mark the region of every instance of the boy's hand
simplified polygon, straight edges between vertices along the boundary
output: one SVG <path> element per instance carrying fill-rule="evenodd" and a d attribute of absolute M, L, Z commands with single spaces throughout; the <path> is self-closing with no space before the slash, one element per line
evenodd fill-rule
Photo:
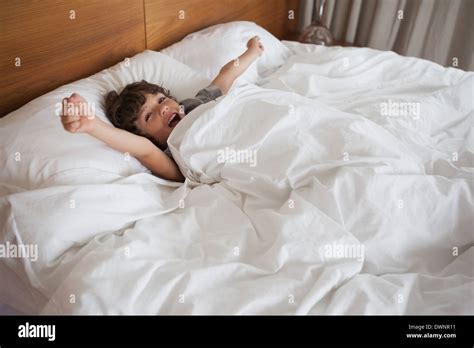
<path fill-rule="evenodd" d="M 258 56 L 261 56 L 264 50 L 264 48 L 258 36 L 254 36 L 254 37 L 250 39 L 247 43 L 247 46 L 248 50 L 254 53 Z"/>
<path fill-rule="evenodd" d="M 96 121 L 94 113 L 85 99 L 77 93 L 73 93 L 71 96 L 62 100 L 61 122 L 65 130 L 72 133 L 87 133 L 91 132 L 94 128 Z"/>
<path fill-rule="evenodd" d="M 247 43 L 247 50 L 236 59 L 227 63 L 227 64 L 222 67 L 218 75 L 211 83 L 213 85 L 219 88 L 223 95 L 227 94 L 235 80 L 246 71 L 249 67 L 258 57 L 262 55 L 264 48 L 258 36 L 253 36 Z"/>

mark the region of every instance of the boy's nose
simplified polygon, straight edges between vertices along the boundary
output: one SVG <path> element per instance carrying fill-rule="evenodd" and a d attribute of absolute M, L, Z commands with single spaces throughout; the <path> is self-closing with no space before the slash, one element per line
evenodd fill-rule
<path fill-rule="evenodd" d="M 169 107 L 165 105 L 164 104 L 161 108 L 161 113 L 160 111 L 161 116 L 165 116 L 167 111 L 169 110 Z"/>

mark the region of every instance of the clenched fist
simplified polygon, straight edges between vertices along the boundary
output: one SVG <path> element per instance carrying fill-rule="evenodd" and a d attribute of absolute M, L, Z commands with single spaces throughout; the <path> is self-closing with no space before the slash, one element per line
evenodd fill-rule
<path fill-rule="evenodd" d="M 69 97 L 65 97 L 62 101 L 61 122 L 65 130 L 72 133 L 86 133 L 90 132 L 94 129 L 95 117 L 90 105 L 81 95 L 74 93 Z"/>
<path fill-rule="evenodd" d="M 258 56 L 261 56 L 264 50 L 263 44 L 261 42 L 259 36 L 254 36 L 247 42 L 247 46 L 248 50 L 254 53 Z"/>

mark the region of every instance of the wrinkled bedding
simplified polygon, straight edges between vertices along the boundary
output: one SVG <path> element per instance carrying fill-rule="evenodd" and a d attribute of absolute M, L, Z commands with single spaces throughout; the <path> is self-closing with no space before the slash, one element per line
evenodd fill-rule
<path fill-rule="evenodd" d="M 474 74 L 440 66 L 427 61 L 364 48 L 330 48 L 286 42 L 293 52 L 289 60 L 257 85 L 245 84 L 234 87 L 229 94 L 195 109 L 179 123 L 168 141 L 171 152 L 187 179 L 182 186 L 142 173 L 107 184 L 56 186 L 21 192 L 3 192 L 0 200 L 1 220 L 6 222 L 2 240 L 39 245 L 38 261 L 4 259 L 2 267 L 8 267 L 32 286 L 30 290 L 42 298 L 35 311 L 46 314 L 474 314 L 473 181 L 473 92 Z"/>

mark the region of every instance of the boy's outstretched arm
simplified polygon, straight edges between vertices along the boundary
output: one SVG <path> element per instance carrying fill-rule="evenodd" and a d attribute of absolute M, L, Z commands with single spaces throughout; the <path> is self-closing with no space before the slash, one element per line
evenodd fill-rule
<path fill-rule="evenodd" d="M 255 36 L 247 42 L 247 50 L 240 56 L 238 58 L 231 61 L 222 67 L 217 77 L 213 80 L 211 84 L 221 89 L 222 94 L 227 94 L 233 83 L 242 73 L 246 71 L 249 66 L 262 54 L 264 49 L 259 37 Z"/>
<path fill-rule="evenodd" d="M 116 128 L 102 121 L 98 118 L 92 115 L 78 115 L 72 111 L 74 105 L 87 102 L 79 95 L 75 93 L 68 98 L 63 99 L 63 109 L 61 119 L 64 129 L 72 133 L 88 133 L 97 138 L 116 150 L 125 153 L 127 152 L 136 158 L 153 173 L 165 179 L 176 181 L 183 182 L 184 178 L 175 162 L 160 149 L 153 144 L 150 140 L 144 137 L 136 135 L 124 130 Z M 84 108 L 81 110 L 86 110 L 89 108 Z"/>

